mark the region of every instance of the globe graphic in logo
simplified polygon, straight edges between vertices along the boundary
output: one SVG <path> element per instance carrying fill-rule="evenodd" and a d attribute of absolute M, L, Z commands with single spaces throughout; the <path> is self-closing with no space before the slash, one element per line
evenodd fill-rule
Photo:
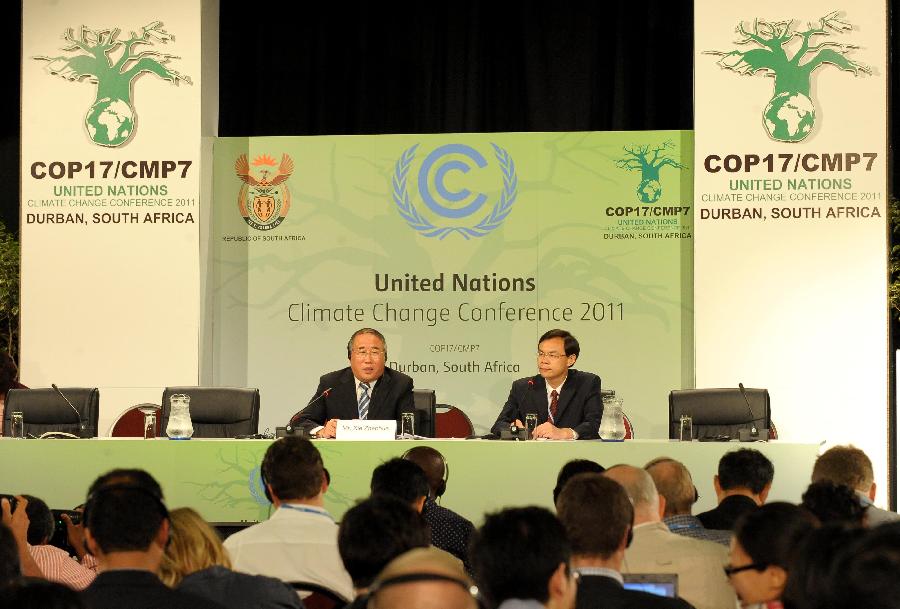
<path fill-rule="evenodd" d="M 643 179 L 638 186 L 636 190 L 638 196 L 641 201 L 645 203 L 654 203 L 659 199 L 662 193 L 662 188 L 660 182 L 656 179 Z"/>
<path fill-rule="evenodd" d="M 772 98 L 765 109 L 763 114 L 765 128 L 773 139 L 786 142 L 799 142 L 808 136 L 811 131 L 815 121 L 815 108 L 811 99 L 801 92 L 782 92 Z"/>
<path fill-rule="evenodd" d="M 119 146 L 129 140 L 134 131 L 134 111 L 128 103 L 120 99 L 102 98 L 92 105 L 85 118 L 85 124 L 90 137 L 95 143 L 104 146 Z"/>

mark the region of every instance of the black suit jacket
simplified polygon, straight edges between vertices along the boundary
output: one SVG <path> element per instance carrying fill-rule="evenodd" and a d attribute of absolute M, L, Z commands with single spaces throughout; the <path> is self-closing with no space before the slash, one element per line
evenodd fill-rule
<path fill-rule="evenodd" d="M 329 419 L 358 419 L 359 415 L 355 378 L 350 367 L 329 373 L 322 376 L 311 403 L 304 409 L 292 418 L 291 424 L 308 431 L 318 426 L 324 425 Z M 386 367 L 383 374 L 378 380 L 372 390 L 368 418 L 372 420 L 381 420 L 394 419 L 399 421 L 402 412 L 415 412 L 413 397 L 413 380 L 408 376 Z M 316 398 L 324 393 L 327 389 L 331 389 L 327 396 Z"/>
<path fill-rule="evenodd" d="M 596 439 L 603 410 L 600 392 L 601 380 L 596 374 L 569 369 L 567 378 L 559 396 L 556 426 L 560 428 L 573 428 L 581 439 Z M 524 423 L 526 414 L 536 414 L 540 425 L 548 420 L 548 403 L 545 379 L 539 375 L 516 380 L 513 384 L 507 401 L 491 429 L 492 433 L 499 435 L 501 430 L 506 428 L 517 419 Z"/>
<path fill-rule="evenodd" d="M 615 579 L 599 575 L 582 575 L 578 584 L 576 609 L 694 609 L 692 605 L 681 599 L 663 597 L 639 591 L 627 590 Z"/>
<path fill-rule="evenodd" d="M 706 512 L 697 515 L 697 517 L 702 523 L 706 529 L 723 530 L 733 530 L 735 523 L 743 514 L 754 510 L 758 508 L 756 502 L 751 498 L 741 495 L 732 495 L 723 499 L 721 503 L 715 508 Z"/>
<path fill-rule="evenodd" d="M 87 606 L 93 609 L 120 609 L 124 607 L 131 609 L 225 609 L 225 607 L 213 601 L 187 593 L 171 589 L 164 585 L 153 572 L 139 570 L 117 570 L 100 573 L 95 579 L 81 594 Z"/>

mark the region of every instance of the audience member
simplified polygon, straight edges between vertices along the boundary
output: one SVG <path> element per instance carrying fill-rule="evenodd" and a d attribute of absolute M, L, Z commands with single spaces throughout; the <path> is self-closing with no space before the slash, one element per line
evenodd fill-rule
<path fill-rule="evenodd" d="M 90 487 L 85 508 L 85 539 L 88 550 L 97 558 L 100 574 L 82 593 L 87 605 L 94 609 L 159 609 L 223 609 L 218 603 L 167 588 L 156 576 L 169 536 L 169 518 L 160 486 L 149 474 L 141 470 L 114 470 L 97 479 Z"/>
<path fill-rule="evenodd" d="M 499 609 L 535 609 L 541 607 L 549 609 L 573 609 L 576 597 L 576 577 L 571 568 L 571 548 L 562 525 L 551 512 L 539 507 L 507 508 L 487 515 L 481 528 L 475 532 L 470 550 L 471 559 L 478 587 L 489 607 Z"/>
<path fill-rule="evenodd" d="M 160 568 L 160 579 L 170 587 L 215 601 L 230 609 L 301 609 L 302 605 L 298 596 L 291 587 L 276 579 L 258 575 L 250 575 L 233 571 L 229 558 L 216 531 L 192 508 L 180 508 L 170 512 L 170 536 Z"/>
<path fill-rule="evenodd" d="M 831 568 L 838 553 L 855 542 L 864 532 L 857 527 L 835 522 L 810 531 L 796 549 L 794 558 L 791 562 L 786 584 L 782 596 L 782 601 L 786 609 L 828 609 L 835 594 L 833 587 L 842 585 L 840 581 L 831 577 Z"/>
<path fill-rule="evenodd" d="M 597 473 L 583 473 L 574 477 L 566 484 L 557 501 L 558 516 L 562 523 L 572 547 L 572 565 L 578 576 L 577 609 L 633 608 L 652 609 L 656 608 L 687 609 L 692 606 L 682 599 L 670 599 L 624 588 L 621 570 L 626 549 L 630 544 L 634 510 L 625 489 L 618 483 Z"/>
<path fill-rule="evenodd" d="M 803 494 L 801 505 L 815 516 L 823 524 L 838 522 L 859 526 L 864 524 L 867 507 L 860 502 L 854 490 L 841 484 L 836 484 L 829 480 L 822 480 L 810 484 Z"/>
<path fill-rule="evenodd" d="M 892 522 L 876 527 L 861 534 L 855 542 L 847 546 L 839 552 L 829 574 L 829 581 L 833 583 L 832 596 L 829 602 L 829 609 L 900 609 L 900 526 L 900 522 Z"/>
<path fill-rule="evenodd" d="M 424 471 L 416 463 L 399 458 L 393 458 L 376 467 L 373 471 L 370 486 L 371 496 L 389 495 L 397 498 L 412 506 L 420 515 L 429 492 L 429 485 Z"/>
<path fill-rule="evenodd" d="M 260 468 L 266 494 L 276 509 L 269 519 L 230 536 L 225 542 L 234 569 L 247 573 L 271 576 L 288 583 L 303 582 L 325 587 L 348 601 L 353 598 L 353 584 L 341 561 L 337 547 L 338 527 L 324 507 L 324 495 L 328 487 L 320 453 L 308 439 L 296 436 L 289 436 L 273 442 L 266 451 Z"/>
<path fill-rule="evenodd" d="M 587 459 L 575 459 L 569 461 L 563 465 L 558 474 L 556 484 L 553 490 L 553 499 L 554 505 L 556 505 L 559 495 L 568 480 L 577 475 L 583 473 L 602 473 L 606 470 L 602 465 Z"/>
<path fill-rule="evenodd" d="M 816 525 L 814 518 L 802 508 L 788 503 L 776 502 L 746 513 L 737 522 L 730 552 L 730 562 L 724 569 L 743 606 L 780 602 L 787 581 L 789 570 L 797 547 Z M 768 606 L 779 607 L 779 604 Z"/>
<path fill-rule="evenodd" d="M 373 586 L 368 603 L 369 609 L 477 609 L 478 605 L 473 594 L 476 589 L 458 561 L 453 559 L 448 553 L 432 548 L 417 548 L 400 555 L 389 563 L 381 573 Z"/>
<path fill-rule="evenodd" d="M 89 556 L 84 565 L 72 559 L 66 551 L 49 544 L 55 529 L 55 521 L 51 510 L 43 500 L 29 495 L 25 495 L 28 501 L 27 510 L 29 518 L 28 538 L 29 550 L 45 579 L 66 585 L 76 590 L 82 590 L 90 584 L 96 576 L 96 562 Z"/>
<path fill-rule="evenodd" d="M 727 550 L 722 545 L 712 542 L 680 536 L 670 532 L 661 519 L 665 509 L 665 501 L 658 493 L 650 475 L 642 469 L 627 465 L 617 465 L 606 470 L 604 474 L 624 487 L 634 506 L 633 542 L 625 552 L 623 573 L 674 573 L 678 575 L 679 596 L 699 609 L 717 609 L 734 606 L 735 596 L 722 572 L 722 565 L 727 557 Z"/>
<path fill-rule="evenodd" d="M 766 501 L 774 476 L 774 467 L 770 460 L 757 450 L 744 448 L 729 452 L 722 456 L 718 465 L 718 472 L 713 481 L 719 505 L 712 510 L 696 515 L 707 529 L 732 530 L 738 518 L 745 513 L 754 510 Z"/>
<path fill-rule="evenodd" d="M 5 589 L 0 589 L 0 607 L 15 609 L 86 609 L 84 602 L 76 591 L 62 584 L 39 579 L 30 579 Z"/>
<path fill-rule="evenodd" d="M 854 489 L 861 503 L 869 508 L 866 511 L 866 524 L 872 526 L 900 519 L 897 513 L 879 508 L 873 505 L 876 494 L 876 488 L 871 460 L 862 450 L 853 446 L 834 446 L 820 455 L 814 465 L 811 480 L 813 482 L 828 480 Z"/>
<path fill-rule="evenodd" d="M 731 531 L 707 529 L 699 519 L 692 515 L 692 506 L 700 498 L 689 471 L 681 462 L 665 457 L 660 457 L 646 464 L 644 468 L 650 475 L 659 493 L 665 501 L 665 509 L 663 521 L 671 532 L 688 537 L 716 542 L 728 546 L 731 538 Z"/>
<path fill-rule="evenodd" d="M 429 547 L 429 533 L 425 522 L 408 503 L 389 495 L 380 495 L 368 498 L 347 511 L 341 521 L 338 534 L 338 549 L 346 571 L 351 575 L 357 598 L 365 594 L 375 578 L 394 558 L 414 548 Z"/>
<path fill-rule="evenodd" d="M 403 458 L 419 465 L 425 473 L 429 489 L 421 514 L 431 529 L 431 544 L 453 555 L 465 563 L 467 571 L 471 571 L 468 561 L 468 544 L 474 529 L 473 523 L 455 512 L 437 503 L 445 492 L 449 478 L 448 466 L 442 454 L 434 448 L 427 446 L 417 446 L 408 451 Z"/>

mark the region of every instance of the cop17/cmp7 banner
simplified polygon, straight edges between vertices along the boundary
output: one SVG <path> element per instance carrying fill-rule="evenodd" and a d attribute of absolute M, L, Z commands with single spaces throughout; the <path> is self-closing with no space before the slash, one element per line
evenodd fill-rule
<path fill-rule="evenodd" d="M 280 425 L 311 398 L 320 374 L 348 366 L 346 344 L 353 330 L 370 325 L 387 336 L 387 365 L 413 377 L 417 388 L 435 388 L 438 402 L 461 407 L 482 433 L 492 424 L 515 378 L 536 374 L 536 339 L 549 328 L 568 328 L 582 343 L 576 367 L 598 373 L 607 389 L 616 389 L 641 438 L 667 437 L 667 391 L 692 383 L 691 268 L 691 135 L 685 132 L 523 133 L 220 139 L 215 150 L 214 252 L 211 309 L 213 334 L 202 374 L 214 384 L 258 386 L 262 392 L 261 427 Z"/>
<path fill-rule="evenodd" d="M 808 0 L 787 3 L 765 0 L 751 4 L 702 0 L 696 3 L 695 41 L 696 347 L 698 386 L 734 386 L 738 382 L 771 390 L 772 416 L 784 440 L 856 444 L 872 457 L 879 488 L 886 488 L 887 436 L 883 433 L 887 401 L 886 178 L 887 112 L 886 2 L 869 0 L 830 7 Z M 835 424 L 846 415 L 848 396 L 852 396 L 853 425 Z"/>

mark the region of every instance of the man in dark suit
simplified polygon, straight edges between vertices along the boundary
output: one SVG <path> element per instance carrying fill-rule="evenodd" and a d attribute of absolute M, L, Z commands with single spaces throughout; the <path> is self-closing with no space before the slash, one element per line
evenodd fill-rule
<path fill-rule="evenodd" d="M 547 332 L 540 338 L 537 353 L 538 375 L 517 380 L 513 384 L 507 401 L 490 431 L 497 435 L 512 424 L 520 427 L 528 414 L 537 415 L 537 423 L 532 438 L 562 439 L 597 439 L 603 409 L 600 392 L 601 380 L 597 375 L 572 369 L 580 353 L 578 341 L 568 331 L 556 329 Z"/>
<path fill-rule="evenodd" d="M 638 591 L 625 590 L 620 572 L 626 549 L 630 543 L 634 509 L 625 489 L 615 481 L 597 473 L 583 473 L 575 476 L 563 487 L 557 502 L 558 516 L 564 527 L 572 547 L 572 567 L 580 576 L 575 609 L 623 609 L 636 608 L 659 609 L 691 609 L 691 605 L 682 599 L 666 598 Z"/>
<path fill-rule="evenodd" d="M 221 604 L 169 588 L 160 581 L 157 574 L 169 536 L 169 521 L 168 512 L 162 500 L 162 492 L 156 480 L 143 470 L 114 470 L 97 479 L 91 486 L 84 512 L 84 532 L 86 546 L 97 559 L 101 574 L 81 593 L 86 605 L 95 609 L 116 609 L 123 607 L 138 609 L 225 609 Z"/>
<path fill-rule="evenodd" d="M 725 453 L 721 458 L 718 465 L 718 472 L 713 481 L 718 503 L 716 508 L 697 515 L 705 528 L 715 530 L 732 530 L 739 517 L 765 503 L 774 478 L 774 467 L 771 461 L 759 451 L 745 448 Z"/>
<path fill-rule="evenodd" d="M 323 375 L 309 405 L 291 419 L 290 425 L 300 427 L 317 438 L 335 438 L 337 423 L 340 419 L 369 419 L 376 420 L 395 419 L 399 422 L 402 412 L 415 412 L 413 397 L 413 382 L 410 377 L 385 366 L 387 354 L 385 337 L 378 331 L 371 328 L 362 328 L 352 335 L 346 349 L 350 367 Z"/>

